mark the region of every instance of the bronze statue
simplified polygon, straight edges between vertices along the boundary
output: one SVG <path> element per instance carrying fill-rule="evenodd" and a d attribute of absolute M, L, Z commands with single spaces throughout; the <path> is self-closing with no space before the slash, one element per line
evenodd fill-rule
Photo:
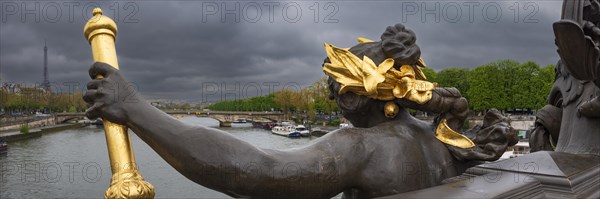
<path fill-rule="evenodd" d="M 600 2 L 596 0 L 576 0 L 564 2 L 562 20 L 555 22 L 553 26 L 556 39 L 556 43 L 561 60 L 556 65 L 556 78 L 548 100 L 548 104 L 537 113 L 536 127 L 533 131 L 530 141 L 532 152 L 543 150 L 567 152 L 577 154 L 591 154 L 600 155 L 600 134 L 598 130 L 600 126 L 600 90 L 597 86 L 600 86 Z"/>
<path fill-rule="evenodd" d="M 261 149 L 218 129 L 188 125 L 153 107 L 134 91 L 130 90 L 127 81 L 118 70 L 105 63 L 98 62 L 92 65 L 89 74 L 92 79 L 87 86 L 88 90 L 83 99 L 92 106 L 87 112 L 89 118 L 99 117 L 129 127 L 167 162 L 187 178 L 206 187 L 222 192 L 234 197 L 273 198 L 329 198 L 343 192 L 344 198 L 368 198 L 384 196 L 416 190 L 441 184 L 443 180 L 459 175 L 467 168 L 484 160 L 490 161 L 498 159 L 508 146 L 516 143 L 517 139 L 507 119 L 494 109 L 486 114 L 484 123 L 462 134 L 458 133 L 467 115 L 468 109 L 467 102 L 456 88 L 435 88 L 435 84 L 427 82 L 418 67 L 424 66 L 414 32 L 398 24 L 387 28 L 378 42 L 361 39 L 359 44 L 349 49 L 344 49 L 326 45 L 328 56 L 323 65 L 325 71 L 329 76 L 330 97 L 336 100 L 344 115 L 357 128 L 347 128 L 334 131 L 303 147 L 287 150 Z M 409 108 L 441 114 L 434 123 L 425 122 L 415 118 L 408 113 Z M 129 100 L 132 95 L 138 100 Z M 93 79 L 99 75 L 105 78 Z"/>

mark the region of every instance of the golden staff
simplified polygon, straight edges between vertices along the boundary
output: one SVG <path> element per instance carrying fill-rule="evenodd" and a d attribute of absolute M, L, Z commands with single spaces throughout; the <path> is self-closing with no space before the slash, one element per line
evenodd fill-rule
<path fill-rule="evenodd" d="M 113 123 L 104 119 L 104 124 L 106 139 L 111 166 L 112 176 L 111 183 L 104 196 L 106 198 L 153 198 L 155 193 L 152 185 L 145 181 L 137 169 L 130 139 L 126 126 Z M 96 7 L 93 11 L 93 16 L 87 23 L 84 28 L 84 35 L 90 44 L 92 49 L 94 62 L 103 62 L 109 64 L 118 69 L 118 63 L 115 46 L 115 40 L 117 31 L 117 27 L 114 21 L 108 17 L 102 15 L 102 10 Z M 96 79 L 104 78 L 100 74 Z"/>

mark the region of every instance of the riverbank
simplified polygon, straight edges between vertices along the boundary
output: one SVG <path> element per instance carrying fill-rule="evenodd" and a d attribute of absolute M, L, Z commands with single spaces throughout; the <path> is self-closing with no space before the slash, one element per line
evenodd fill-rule
<path fill-rule="evenodd" d="M 79 128 L 80 128 L 86 125 L 82 124 L 79 124 L 76 123 L 72 124 L 61 124 L 41 127 L 35 128 L 30 129 L 28 133 L 22 133 L 18 130 L 16 130 L 0 131 L 0 138 L 1 138 L 9 142 L 26 139 L 37 137 L 41 137 L 44 133 L 56 132 L 68 129 Z"/>
<path fill-rule="evenodd" d="M 28 127 L 33 128 L 40 127 L 40 128 L 53 126 L 57 123 L 55 117 L 44 117 L 40 118 L 32 117 L 24 117 L 20 118 L 2 118 L 3 122 L 0 126 L 0 133 L 6 131 L 11 131 L 20 129 L 21 126 L 26 123 Z"/>

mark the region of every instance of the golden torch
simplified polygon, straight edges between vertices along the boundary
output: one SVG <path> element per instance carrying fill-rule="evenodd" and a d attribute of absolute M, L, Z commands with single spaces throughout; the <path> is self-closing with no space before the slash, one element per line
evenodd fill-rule
<path fill-rule="evenodd" d="M 111 166 L 112 176 L 111 183 L 104 196 L 106 198 L 154 198 L 154 189 L 152 185 L 145 181 L 137 169 L 130 139 L 126 126 L 113 123 L 104 119 L 104 124 L 106 139 Z M 84 28 L 84 34 L 91 46 L 94 61 L 107 63 L 118 69 L 119 68 L 117 58 L 115 46 L 115 40 L 117 31 L 117 27 L 114 21 L 108 17 L 102 15 L 102 10 L 96 7 L 93 11 L 93 16 L 87 23 Z M 96 79 L 103 78 L 100 74 Z"/>

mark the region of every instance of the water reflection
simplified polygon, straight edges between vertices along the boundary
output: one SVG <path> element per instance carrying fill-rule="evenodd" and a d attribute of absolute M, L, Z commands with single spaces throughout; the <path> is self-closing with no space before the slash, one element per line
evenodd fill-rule
<path fill-rule="evenodd" d="M 46 134 L 41 137 L 10 143 L 8 154 L 0 156 L 0 198 L 101 198 L 109 184 L 111 174 L 103 129 L 91 126 L 86 128 L 68 130 Z M 131 139 L 139 168 L 144 177 L 155 186 L 157 198 L 229 198 L 227 195 L 205 188 L 187 179 L 176 171 L 135 135 L 131 133 Z M 273 135 L 267 130 L 253 128 L 248 124 L 233 124 L 234 127 L 221 129 L 239 138 L 259 147 L 274 149 L 284 149 L 298 147 L 308 143 L 315 138 L 290 139 L 285 137 Z M 205 126 L 218 127 L 218 121 L 207 118 L 190 117 L 181 119 L 186 123 Z"/>

